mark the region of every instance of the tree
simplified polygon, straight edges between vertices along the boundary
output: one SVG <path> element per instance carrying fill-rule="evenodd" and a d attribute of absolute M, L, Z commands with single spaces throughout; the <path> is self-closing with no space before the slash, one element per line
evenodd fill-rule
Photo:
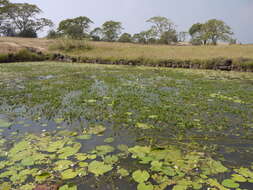
<path fill-rule="evenodd" d="M 166 17 L 156 16 L 157 17 L 153 17 L 147 20 L 147 22 L 151 23 L 152 24 L 151 28 L 156 35 L 157 38 L 160 38 L 163 34 L 165 32 L 169 31 L 174 30 L 175 26 L 173 22 L 167 18 Z"/>
<path fill-rule="evenodd" d="M 55 39 L 61 36 L 60 35 L 57 31 L 56 31 L 52 29 L 53 30 L 49 30 L 47 36 L 48 39 Z"/>
<path fill-rule="evenodd" d="M 134 34 L 132 38 L 132 41 L 135 43 L 146 43 L 146 39 L 143 37 L 144 36 L 139 33 L 136 34 Z"/>
<path fill-rule="evenodd" d="M 109 21 L 105 22 L 102 26 L 103 38 L 105 41 L 109 41 L 112 42 L 117 40 L 123 28 L 122 29 L 122 25 L 121 22 L 112 21 Z"/>
<path fill-rule="evenodd" d="M 43 11 L 35 5 L 26 3 L 9 3 L 8 1 L 2 0 L 1 4 L 2 8 L 1 7 L 1 12 L 3 12 L 3 16 L 2 20 L 5 22 L 2 25 L 3 28 L 6 28 L 6 26 L 9 28 L 13 28 L 19 35 L 31 33 L 31 31 L 35 32 L 36 33 L 41 30 L 45 27 L 47 26 L 51 27 L 53 24 L 51 20 L 44 18 L 37 18 L 38 13 L 39 15 Z"/>
<path fill-rule="evenodd" d="M 178 34 L 178 38 L 177 36 L 179 42 L 185 42 L 188 36 L 188 32 L 186 32 L 182 31 L 184 32 L 179 32 Z"/>
<path fill-rule="evenodd" d="M 127 33 L 125 33 L 121 35 L 118 41 L 120 42 L 127 43 L 128 41 L 128 43 L 132 42 L 132 38 L 131 34 Z"/>
<path fill-rule="evenodd" d="M 22 31 L 18 34 L 17 35 L 17 36 L 27 38 L 37 38 L 37 34 L 35 30 L 33 28 L 29 28 L 27 29 Z"/>
<path fill-rule="evenodd" d="M 165 32 L 164 32 L 161 37 L 159 41 L 159 43 L 165 44 L 169 44 L 167 45 L 178 42 L 178 39 L 176 30 L 170 30 Z"/>
<path fill-rule="evenodd" d="M 67 19 L 60 22 L 58 29 L 59 33 L 60 33 L 67 36 L 71 38 L 78 39 L 80 39 L 88 36 L 89 28 L 90 28 L 90 24 L 94 22 L 93 21 L 87 17 L 83 16 L 82 16 L 71 19 Z"/>
<path fill-rule="evenodd" d="M 217 42 L 220 41 L 224 41 L 228 42 L 231 40 L 231 36 L 233 33 L 231 30 L 231 29 L 224 21 L 215 19 L 211 19 L 204 24 L 203 29 L 205 33 L 206 38 L 210 40 L 212 45 L 217 45 Z"/>
<path fill-rule="evenodd" d="M 204 44 L 204 46 L 207 42 L 207 38 L 203 29 L 204 25 L 205 24 L 199 23 L 195 23 L 197 24 L 193 24 L 189 30 L 189 33 L 191 36 L 192 37 L 191 42 L 193 45 L 199 45 Z"/>
<path fill-rule="evenodd" d="M 90 32 L 90 36 L 93 41 L 101 41 L 103 36 L 103 32 L 101 28 L 99 27 L 96 28 Z"/>
<path fill-rule="evenodd" d="M 138 43 L 149 44 L 147 43 L 152 44 L 153 44 L 157 42 L 156 35 L 152 29 L 144 31 L 143 31 L 139 33 L 134 35 L 133 38 L 133 42 Z"/>
<path fill-rule="evenodd" d="M 200 23 L 193 24 L 189 31 L 189 35 L 190 34 L 192 38 L 191 42 L 193 43 L 191 44 L 198 45 L 203 44 L 205 45 L 209 43 L 213 45 L 217 45 L 218 41 L 225 41 L 229 42 L 231 40 L 231 36 L 233 33 L 230 27 L 224 23 L 224 21 L 214 19 L 210 19 L 212 20 L 209 20 L 205 23 L 204 24 Z"/>

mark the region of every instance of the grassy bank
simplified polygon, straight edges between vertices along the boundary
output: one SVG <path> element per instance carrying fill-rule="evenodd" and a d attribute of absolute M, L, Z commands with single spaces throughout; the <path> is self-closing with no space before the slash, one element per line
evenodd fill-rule
<path fill-rule="evenodd" d="M 210 46 L 178 46 L 156 45 L 146 45 L 136 44 L 120 43 L 98 42 L 89 42 L 94 48 L 89 51 L 79 51 L 69 52 L 69 55 L 82 56 L 92 58 L 101 58 L 105 59 L 109 58 L 122 59 L 136 59 L 141 57 L 145 58 L 154 59 L 180 59 L 184 60 L 189 59 L 210 59 L 219 57 L 232 58 L 230 59 L 239 58 L 253 58 L 253 45 L 234 45 L 230 46 L 226 45 Z"/>
<path fill-rule="evenodd" d="M 122 43 L 92 42 L 69 40 L 57 40 L 35 39 L 11 38 L 0 38 L 0 44 L 9 44 L 14 48 L 9 48 L 10 52 L 13 53 L 18 52 L 15 48 L 31 48 L 37 52 L 42 52 L 48 55 L 47 57 L 53 60 L 69 62 L 74 62 L 121 65 L 141 65 L 157 67 L 187 68 L 204 69 L 244 71 L 253 72 L 253 45 L 234 45 L 230 46 L 226 45 L 210 46 L 176 46 L 154 45 L 146 45 Z M 21 61 L 12 59 L 5 61 L 8 57 L 8 53 L 0 48 L 0 52 L 4 53 L 0 57 L 0 62 L 6 62 Z M 35 59 L 26 59 L 22 61 L 32 61 Z"/>

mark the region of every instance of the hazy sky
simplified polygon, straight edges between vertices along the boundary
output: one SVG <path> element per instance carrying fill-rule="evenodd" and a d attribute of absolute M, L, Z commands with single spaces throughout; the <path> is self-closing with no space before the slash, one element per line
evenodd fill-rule
<path fill-rule="evenodd" d="M 44 11 L 43 17 L 44 16 L 53 20 L 57 24 L 64 19 L 79 16 L 87 16 L 94 21 L 93 27 L 99 26 L 108 20 L 112 20 L 121 21 L 126 32 L 133 33 L 139 32 L 148 28 L 150 26 L 144 22 L 152 16 L 165 16 L 171 19 L 177 26 L 177 31 L 186 31 L 193 23 L 206 21 L 206 20 L 215 18 L 224 20 L 229 25 L 230 25 L 235 33 L 235 37 L 240 41 L 244 43 L 253 43 L 253 0 L 88 0 L 41 0 L 14 0 L 10 2 L 26 2 L 36 4 Z"/>

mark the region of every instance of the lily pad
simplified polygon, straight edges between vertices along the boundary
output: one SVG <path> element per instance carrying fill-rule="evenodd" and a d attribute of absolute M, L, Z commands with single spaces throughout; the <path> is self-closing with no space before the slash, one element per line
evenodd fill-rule
<path fill-rule="evenodd" d="M 112 166 L 104 163 L 105 162 L 96 161 L 94 161 L 90 163 L 88 167 L 88 171 L 92 173 L 96 176 L 99 176 L 104 174 L 112 170 Z"/>
<path fill-rule="evenodd" d="M 114 151 L 115 150 L 114 147 L 107 145 L 100 145 L 102 146 L 98 146 L 97 145 L 96 150 L 97 155 L 105 155 Z"/>
<path fill-rule="evenodd" d="M 136 127 L 141 129 L 145 129 L 143 130 L 147 129 L 154 128 L 152 127 L 154 126 L 143 123 L 136 123 Z"/>
<path fill-rule="evenodd" d="M 107 164 L 111 164 L 110 165 L 114 164 L 118 161 L 118 157 L 115 155 L 109 155 L 104 158 L 104 162 Z"/>
<path fill-rule="evenodd" d="M 64 171 L 61 173 L 61 178 L 64 180 L 72 179 L 76 177 L 79 173 L 75 171 L 71 170 L 73 169 L 69 169 Z"/>
<path fill-rule="evenodd" d="M 112 143 L 114 140 L 114 138 L 110 137 L 112 138 L 107 138 L 103 141 L 106 143 Z"/>
<path fill-rule="evenodd" d="M 91 139 L 91 135 L 83 135 L 81 136 L 80 136 L 75 137 L 79 140 L 87 140 Z"/>
<path fill-rule="evenodd" d="M 145 171 L 138 170 L 134 172 L 133 172 L 132 176 L 134 180 L 138 183 L 143 183 L 149 179 L 150 177 L 149 173 L 148 172 L 144 170 Z"/>
<path fill-rule="evenodd" d="M 140 183 L 139 185 L 138 183 L 137 190 L 153 190 L 154 188 L 152 184 L 150 184 Z"/>
<path fill-rule="evenodd" d="M 75 185 L 65 185 L 63 186 L 62 186 L 58 189 L 61 190 L 77 190 L 77 186 Z"/>
<path fill-rule="evenodd" d="M 1 119 L 0 120 L 0 129 L 2 127 L 3 128 L 7 128 L 11 126 L 11 123 L 5 120 Z"/>
<path fill-rule="evenodd" d="M 117 171 L 118 174 L 122 177 L 124 177 L 129 176 L 129 172 L 125 169 L 123 168 L 119 168 Z"/>
<path fill-rule="evenodd" d="M 73 146 L 67 146 L 63 148 L 57 152 L 57 153 L 61 154 L 59 156 L 60 159 L 66 159 L 68 157 L 73 155 L 77 153 L 81 147 L 81 144 L 78 143 Z"/>
<path fill-rule="evenodd" d="M 55 163 L 56 167 L 55 166 L 54 170 L 59 171 L 61 171 L 69 168 L 73 163 L 72 161 L 66 160 L 62 160 L 58 161 Z"/>
<path fill-rule="evenodd" d="M 85 161 L 84 160 L 88 159 L 88 155 L 83 153 L 77 153 L 75 156 L 77 160 L 81 161 Z"/>
<path fill-rule="evenodd" d="M 234 181 L 230 179 L 226 179 L 222 181 L 222 185 L 229 188 L 238 188 L 240 185 Z"/>
<path fill-rule="evenodd" d="M 3 182 L 5 183 L 0 184 L 0 189 L 3 190 L 11 190 L 11 184 L 7 182 Z"/>
<path fill-rule="evenodd" d="M 44 172 L 39 175 L 35 177 L 35 180 L 40 183 L 45 181 L 52 176 L 51 175 L 51 174 L 47 172 Z"/>
<path fill-rule="evenodd" d="M 246 178 L 241 175 L 235 174 L 233 174 L 231 179 L 236 182 L 245 182 L 248 180 Z"/>
<path fill-rule="evenodd" d="M 96 125 L 98 126 L 95 126 L 89 129 L 88 132 L 90 134 L 99 135 L 97 134 L 101 134 L 107 129 L 105 127 L 101 125 Z"/>

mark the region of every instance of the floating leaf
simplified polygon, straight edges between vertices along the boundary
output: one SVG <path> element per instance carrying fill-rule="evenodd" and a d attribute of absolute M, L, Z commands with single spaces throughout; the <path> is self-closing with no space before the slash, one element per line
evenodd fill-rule
<path fill-rule="evenodd" d="M 79 173 L 75 171 L 72 170 L 72 169 L 68 169 L 64 171 L 61 173 L 61 178 L 64 180 L 72 179 L 76 177 Z"/>
<path fill-rule="evenodd" d="M 248 178 L 252 178 L 253 180 L 253 172 L 251 171 L 247 168 L 242 167 L 238 169 L 235 169 L 235 171 L 239 174 L 240 174 L 245 177 Z"/>
<path fill-rule="evenodd" d="M 111 164 L 110 165 L 114 164 L 118 161 L 118 157 L 115 155 L 109 155 L 104 158 L 104 162 L 107 164 Z"/>
<path fill-rule="evenodd" d="M 91 99 L 86 102 L 90 103 L 96 103 L 96 100 L 92 99 Z"/>
<path fill-rule="evenodd" d="M 144 170 L 145 171 L 138 170 L 134 172 L 133 172 L 132 176 L 134 180 L 138 183 L 143 183 L 149 179 L 150 177 L 149 173 L 148 172 Z"/>
<path fill-rule="evenodd" d="M 11 126 L 11 123 L 5 120 L 1 119 L 0 120 L 0 128 L 3 127 L 3 128 L 7 128 Z"/>
<path fill-rule="evenodd" d="M 35 161 L 33 158 L 34 157 L 26 157 L 28 158 L 24 158 L 21 163 L 22 165 L 26 166 L 30 166 L 34 165 Z"/>
<path fill-rule="evenodd" d="M 77 186 L 75 185 L 65 185 L 63 186 L 62 186 L 58 189 L 61 190 L 77 190 Z"/>
<path fill-rule="evenodd" d="M 240 185 L 239 184 L 234 182 L 234 181 L 230 179 L 226 179 L 222 181 L 222 185 L 229 188 L 238 188 Z"/>
<path fill-rule="evenodd" d="M 153 128 L 153 126 L 143 123 L 137 123 L 136 126 L 137 128 L 144 129 L 148 129 Z"/>
<path fill-rule="evenodd" d="M 91 135 L 83 135 L 81 136 L 80 136 L 75 137 L 79 140 L 87 140 L 91 139 Z"/>
<path fill-rule="evenodd" d="M 88 163 L 86 162 L 79 162 L 79 166 L 83 168 L 86 167 L 88 167 Z"/>
<path fill-rule="evenodd" d="M 66 160 L 59 160 L 61 161 L 57 161 L 55 164 L 55 166 L 54 170 L 59 171 L 61 171 L 69 168 L 73 163 L 72 161 Z"/>
<path fill-rule="evenodd" d="M 246 178 L 242 176 L 237 174 L 233 174 L 231 179 L 236 182 L 245 182 L 248 180 Z"/>
<path fill-rule="evenodd" d="M 175 185 L 172 190 L 187 190 L 188 188 L 188 186 L 184 185 Z"/>
<path fill-rule="evenodd" d="M 139 185 L 138 183 L 137 190 L 153 190 L 154 188 L 152 184 L 150 184 L 140 183 Z"/>
<path fill-rule="evenodd" d="M 45 181 L 52 176 L 51 175 L 51 174 L 47 172 L 44 172 L 39 175 L 35 177 L 35 180 L 40 183 Z"/>
<path fill-rule="evenodd" d="M 112 171 L 112 166 L 110 165 L 108 165 L 102 162 L 96 161 L 94 161 L 90 163 L 88 167 L 88 171 L 94 174 L 96 175 L 94 176 L 97 176 L 102 175 L 110 171 L 111 169 Z"/>
<path fill-rule="evenodd" d="M 118 149 L 123 152 L 128 152 L 128 146 L 123 144 L 121 144 L 117 146 L 117 150 Z"/>
<path fill-rule="evenodd" d="M 58 151 L 57 153 L 60 153 L 59 158 L 62 159 L 66 159 L 66 158 L 75 154 L 80 150 L 81 146 L 82 145 L 78 143 L 76 144 L 75 145 L 71 147 L 72 146 L 67 146 Z"/>
<path fill-rule="evenodd" d="M 11 190 L 11 184 L 7 182 L 2 182 L 4 183 L 0 184 L 0 189 L 3 190 Z"/>
<path fill-rule="evenodd" d="M 64 147 L 65 143 L 65 141 L 61 140 L 53 142 L 52 142 L 45 148 L 45 152 L 46 151 L 51 153 L 56 152 L 60 149 Z"/>
<path fill-rule="evenodd" d="M 64 121 L 64 118 L 58 118 L 54 119 L 55 123 L 60 124 Z"/>
<path fill-rule="evenodd" d="M 101 134 L 107 129 L 105 127 L 101 125 L 96 125 L 98 126 L 95 126 L 89 129 L 88 132 L 90 134 L 99 135 L 97 134 Z"/>
<path fill-rule="evenodd" d="M 106 143 L 112 143 L 114 140 L 114 138 L 107 138 L 103 141 Z"/>
<path fill-rule="evenodd" d="M 20 188 L 20 189 L 25 190 L 34 190 L 35 186 L 34 184 L 24 184 L 26 185 L 22 185 Z M 35 190 L 36 190 L 36 189 L 35 188 Z"/>
<path fill-rule="evenodd" d="M 77 153 L 75 156 L 77 160 L 81 161 L 85 161 L 84 160 L 88 159 L 88 155 L 83 153 Z"/>
<path fill-rule="evenodd" d="M 107 145 L 100 145 L 102 146 L 98 146 L 97 145 L 96 150 L 97 155 L 105 155 L 114 151 L 115 150 L 114 147 Z"/>
<path fill-rule="evenodd" d="M 125 177 L 129 175 L 129 173 L 126 169 L 122 168 L 121 168 L 117 170 L 117 172 L 121 177 Z"/>

